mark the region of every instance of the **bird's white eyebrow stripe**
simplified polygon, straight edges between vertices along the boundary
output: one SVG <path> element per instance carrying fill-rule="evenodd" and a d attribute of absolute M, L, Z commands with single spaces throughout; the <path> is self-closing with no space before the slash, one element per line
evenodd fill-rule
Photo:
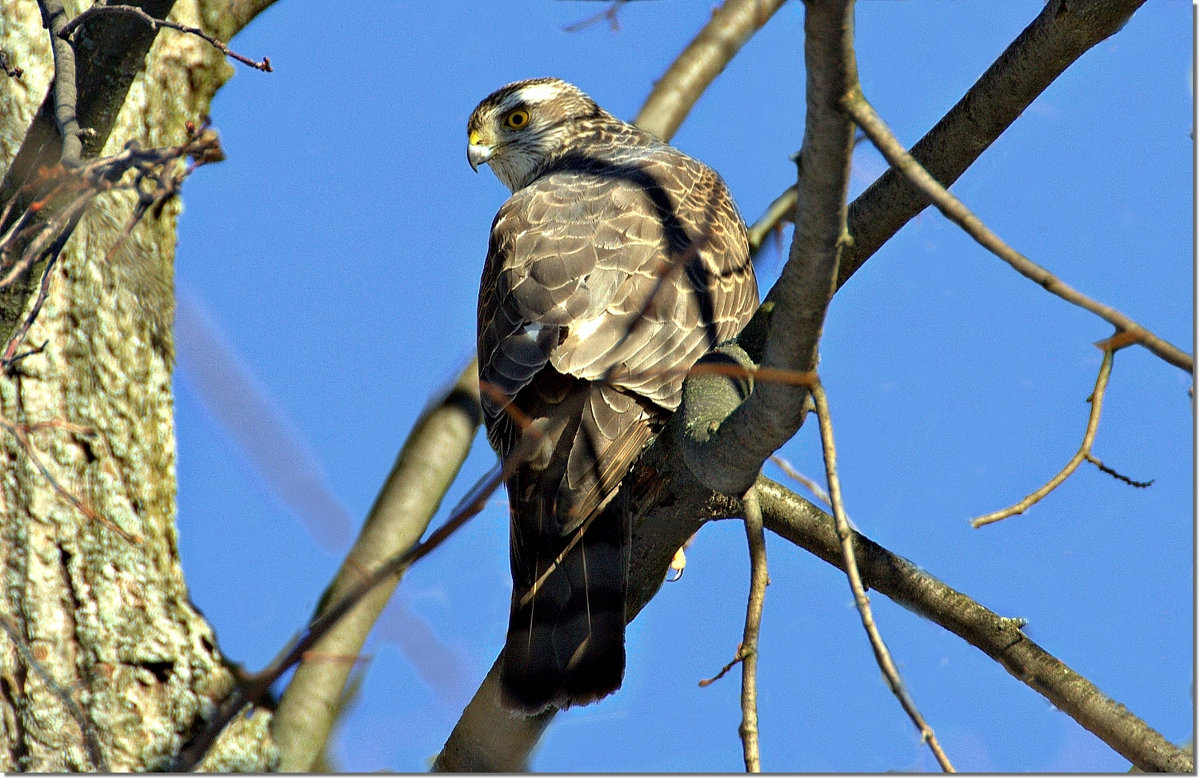
<path fill-rule="evenodd" d="M 513 92 L 502 104 L 501 108 L 509 108 L 524 102 L 533 103 L 540 103 L 558 96 L 563 92 L 560 85 L 553 83 L 536 83 L 526 85 Z"/>

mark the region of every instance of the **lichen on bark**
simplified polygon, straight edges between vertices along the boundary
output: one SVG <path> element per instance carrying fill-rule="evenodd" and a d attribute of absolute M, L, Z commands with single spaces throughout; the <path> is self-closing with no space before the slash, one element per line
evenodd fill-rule
<path fill-rule="evenodd" d="M 0 770 L 146 770 L 163 767 L 235 682 L 210 627 L 189 601 L 177 547 L 175 445 L 172 393 L 173 264 L 178 200 L 142 221 L 125 242 L 118 240 L 135 202 L 131 192 L 101 194 L 78 223 L 53 269 L 47 299 L 26 339 L 27 346 L 47 345 L 0 379 L 0 413 L 11 426 L 28 426 L 27 447 L 14 435 L 0 431 L 0 616 L 7 628 L 0 637 Z M 198 122 L 231 69 L 218 51 L 196 37 L 163 29 L 127 93 L 101 154 L 111 154 L 133 140 L 145 148 L 181 143 L 187 122 Z M 48 89 L 54 66 L 36 0 L 0 0 L 0 49 L 25 72 L 0 88 L 0 172 L 8 171 Z M 268 713 L 238 719 L 203 767 L 225 770 L 269 771 L 277 761 L 266 728 Z M 194 26 L 214 13 L 200 0 L 178 0 L 170 18 Z M 104 519 L 89 517 L 50 484 L 41 466 L 67 491 Z M 90 5 L 78 0 L 64 4 L 71 15 Z M 131 542 L 105 525 L 106 520 L 138 540 Z M 24 317 L 33 302 L 31 296 L 19 301 Z"/>

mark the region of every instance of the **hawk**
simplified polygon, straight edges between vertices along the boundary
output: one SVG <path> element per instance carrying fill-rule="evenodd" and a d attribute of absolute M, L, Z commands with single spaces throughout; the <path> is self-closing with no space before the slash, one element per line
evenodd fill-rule
<path fill-rule="evenodd" d="M 618 488 L 646 445 L 678 405 L 686 372 L 704 353 L 740 332 L 758 305 L 757 287 L 749 257 L 745 226 L 723 180 L 713 170 L 643 130 L 611 115 L 577 87 L 552 77 L 511 83 L 485 98 L 469 117 L 467 159 L 474 170 L 486 162 L 512 194 L 494 218 L 479 294 L 477 344 L 482 403 L 489 442 L 505 463 L 510 507 L 510 560 L 514 591 L 500 679 L 504 705 L 530 714 L 598 700 L 620 687 L 625 665 L 624 638 L 631 521 L 626 493 Z"/>

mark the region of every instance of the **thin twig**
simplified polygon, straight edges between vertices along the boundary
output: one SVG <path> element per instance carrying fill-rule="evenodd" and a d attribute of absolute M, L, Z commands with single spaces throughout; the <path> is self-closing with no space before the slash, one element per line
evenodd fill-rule
<path fill-rule="evenodd" d="M 854 0 L 807 3 L 804 18 L 805 41 L 806 109 L 802 147 L 797 163 L 797 202 L 794 231 L 787 261 L 756 315 L 760 322 L 769 316 L 770 322 L 756 360 L 767 370 L 801 374 L 816 369 L 820 336 L 837 277 L 841 254 L 846 245 L 846 198 L 855 133 L 854 123 L 837 106 L 837 100 L 857 82 L 857 66 L 853 46 Z M 709 432 L 687 423 L 683 449 L 689 470 L 706 487 L 725 494 L 743 494 L 754 481 L 768 457 L 794 435 L 805 419 L 807 388 L 761 375 L 750 394 Z"/>
<path fill-rule="evenodd" d="M 1099 738 L 1143 771 L 1194 773 L 1194 756 L 1172 743 L 1127 708 L 1036 643 L 1022 631 L 1026 621 L 998 615 L 906 559 L 887 550 L 861 534 L 854 533 L 855 557 L 865 584 L 916 615 L 944 628 L 987 655 L 1006 671 Z M 844 571 L 846 563 L 834 519 L 781 485 L 763 477 L 758 484 L 766 528 L 814 554 L 818 558 Z"/>
<path fill-rule="evenodd" d="M 96 191 L 85 190 L 57 212 L 49 221 L 21 220 L 17 224 L 26 225 L 25 229 L 18 231 L 11 231 L 0 244 L 0 252 L 7 254 L 13 243 L 36 231 L 36 234 L 25 247 L 20 258 L 0 280 L 0 288 L 8 287 L 14 283 L 43 257 L 48 249 L 65 230 L 67 226 L 76 220 L 84 208 L 95 197 Z M 46 200 L 33 203 L 31 211 Z M 62 191 L 66 187 L 56 186 L 55 191 Z"/>
<path fill-rule="evenodd" d="M 722 678 L 735 666 L 744 660 L 743 646 L 740 643 L 732 660 L 725 664 L 719 672 L 714 676 L 710 678 L 702 679 L 698 682 L 698 686 L 703 688 L 709 686 Z"/>
<path fill-rule="evenodd" d="M 10 371 L 22 360 L 35 355 L 43 353 L 46 349 L 49 343 L 49 339 L 43 339 L 42 343 L 38 346 L 32 347 L 22 352 L 15 354 L 12 358 L 7 361 L 7 365 Z"/>
<path fill-rule="evenodd" d="M 98 522 L 112 531 L 131 544 L 139 545 L 145 542 L 140 535 L 124 530 L 65 488 L 56 478 L 38 454 L 28 437 L 29 432 L 49 427 L 60 427 L 77 432 L 84 430 L 68 423 L 40 423 L 33 425 L 16 423 L 0 415 L 0 428 L 12 435 L 37 469 L 53 490 L 90 520 Z"/>
<path fill-rule="evenodd" d="M 798 199 L 797 184 L 792 184 L 770 203 L 760 217 L 747 228 L 748 242 L 752 258 L 756 259 L 769 235 L 773 233 L 778 235 L 785 223 L 794 221 L 794 216 Z M 866 135 L 856 134 L 853 144 L 855 148 L 866 139 Z M 792 155 L 793 162 L 799 155 Z"/>
<path fill-rule="evenodd" d="M 742 719 L 739 732 L 743 745 L 744 762 L 748 773 L 757 773 L 761 771 L 758 735 L 757 688 L 757 673 L 758 643 L 766 588 L 768 584 L 768 575 L 763 523 L 756 487 L 752 486 L 743 497 L 745 512 L 745 525 L 751 565 L 751 584 L 748 598 L 744 633 L 740 653 L 742 660 L 742 686 L 741 697 Z"/>
<path fill-rule="evenodd" d="M 147 13 L 143 9 L 129 5 L 95 5 L 85 10 L 69 22 L 58 34 L 61 38 L 66 39 L 80 26 L 93 17 L 105 14 L 115 13 L 133 16 L 156 29 L 164 27 L 200 37 L 226 55 L 246 65 L 265 72 L 273 72 L 269 58 L 265 57 L 258 62 L 232 51 L 225 43 L 201 29 L 164 19 L 159 19 Z"/>
<path fill-rule="evenodd" d="M 52 695 L 60 701 L 77 724 L 80 729 L 89 758 L 95 770 L 102 773 L 109 773 L 109 768 L 98 739 L 94 723 L 85 713 L 69 691 L 57 682 L 46 668 L 37 660 L 23 635 L 6 617 L 0 615 L 0 626 L 6 633 L 27 667 L 35 673 L 46 685 Z"/>
<path fill-rule="evenodd" d="M 817 482 L 798 471 L 790 462 L 777 454 L 773 454 L 769 459 L 783 470 L 785 474 L 805 487 L 822 503 L 827 507 L 831 506 L 829 495 Z"/>
<path fill-rule="evenodd" d="M 1146 0 L 1090 0 L 1086 2 L 1045 2 L 1037 15 L 1003 51 L 964 94 L 912 148 L 913 155 L 944 187 L 950 187 L 1022 115 L 1035 99 L 1092 47 L 1121 30 Z M 899 171 L 890 168 L 849 205 L 847 225 L 851 238 L 839 266 L 839 288 L 862 267 L 890 238 L 929 204 Z"/>
<path fill-rule="evenodd" d="M 1090 453 L 1085 454 L 1085 459 L 1094 465 L 1102 472 L 1130 486 L 1141 489 L 1146 488 L 1153 485 L 1155 480 L 1141 481 L 1135 480 L 1107 466 L 1100 460 Z"/>
<path fill-rule="evenodd" d="M 22 342 L 41 311 L 47 297 L 52 279 L 52 273 L 59 255 L 59 251 L 52 251 L 44 266 L 38 293 L 28 314 L 22 323 L 9 340 L 0 359 L 0 365 L 6 373 L 11 371 L 13 364 L 17 361 L 16 352 Z M 25 352 L 22 357 L 29 356 L 30 352 Z"/>
<path fill-rule="evenodd" d="M 765 23 L 768 9 L 774 11 L 783 5 L 782 0 L 728 0 L 712 17 L 705 27 L 661 78 L 638 115 L 636 124 L 668 141 L 712 78 L 729 62 L 754 32 Z M 458 721 L 435 761 L 435 770 L 523 770 L 529 754 L 553 713 L 537 718 L 517 719 L 500 706 L 498 692 L 499 658 Z M 654 577 L 660 585 L 662 570 L 655 570 Z"/>
<path fill-rule="evenodd" d="M 477 499 L 454 513 L 424 541 L 387 560 L 310 622 L 306 630 L 267 668 L 249 678 L 248 682 L 234 690 L 222 703 L 204 729 L 180 751 L 170 769 L 173 773 L 188 771 L 200 763 L 213 743 L 228 724 L 246 705 L 258 702 L 267 692 L 270 686 L 295 664 L 345 615 L 358 604 L 367 593 L 384 582 L 399 575 L 439 546 L 485 506 L 488 498 L 503 482 L 503 471 L 498 471 L 486 490 L 479 491 Z"/>
<path fill-rule="evenodd" d="M 38 317 L 48 295 L 52 272 L 58 256 L 82 214 L 96 196 L 117 190 L 133 190 L 139 199 L 121 235 L 109 252 L 110 257 L 150 209 L 157 209 L 179 193 L 183 180 L 199 166 L 223 159 L 218 137 L 205 120 L 199 124 L 187 123 L 187 138 L 177 146 L 143 150 L 132 144 L 118 153 L 69 167 L 61 165 L 43 172 L 33 185 L 42 191 L 40 199 L 33 201 L 0 240 L 0 271 L 10 253 L 18 256 L 0 279 L 0 289 L 9 287 L 42 262 L 39 292 L 21 325 L 14 330 L 0 355 L 0 367 L 10 372 L 21 344 Z M 177 173 L 176 161 L 190 157 L 193 162 Z M 120 183 L 131 170 L 132 181 Z"/>
<path fill-rule="evenodd" d="M 972 527 L 977 528 L 1022 513 L 1041 500 L 1065 481 L 1090 455 L 1099 423 L 1104 396 L 1112 369 L 1114 351 L 1110 348 L 1105 350 L 1093 392 L 1088 400 L 1092 406 L 1082 443 L 1076 453 L 1060 471 L 1045 484 L 1016 504 L 1001 510 L 977 517 L 971 521 Z"/>
<path fill-rule="evenodd" d="M 612 0 L 608 8 L 592 16 L 568 25 L 563 28 L 563 32 L 576 32 L 587 28 L 600 21 L 608 19 L 611 32 L 618 32 L 620 28 L 618 17 L 620 9 L 630 0 Z"/>
<path fill-rule="evenodd" d="M 762 215 L 752 225 L 747 228 L 747 234 L 751 255 L 756 256 L 761 250 L 768 235 L 782 227 L 783 223 L 793 220 L 797 199 L 797 185 L 792 184 L 770 203 Z"/>
<path fill-rule="evenodd" d="M 959 226 L 981 245 L 1006 262 L 1017 271 L 1057 296 L 1098 316 L 1133 337 L 1137 342 L 1165 361 L 1190 373 L 1194 370 L 1194 361 L 1191 355 L 1156 335 L 1124 314 L 1083 294 L 1066 284 L 1045 268 L 1035 263 L 1009 246 L 994 233 L 957 198 L 950 193 L 907 152 L 856 86 L 840 100 L 841 106 L 856 122 L 891 165 L 902 173 L 945 216 Z"/>
<path fill-rule="evenodd" d="M 878 664 L 894 694 L 927 743 L 944 772 L 951 772 L 955 770 L 939 744 L 934 733 L 917 708 L 908 691 L 875 623 L 858 568 L 854 545 L 854 536 L 846 517 L 836 465 L 836 451 L 827 398 L 821 384 L 818 380 L 810 388 L 816 407 L 836 530 L 840 543 L 846 572 L 864 628 L 868 635 Z"/>

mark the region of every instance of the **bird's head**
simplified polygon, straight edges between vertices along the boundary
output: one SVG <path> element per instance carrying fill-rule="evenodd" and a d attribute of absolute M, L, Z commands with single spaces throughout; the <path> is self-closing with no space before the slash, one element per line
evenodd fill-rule
<path fill-rule="evenodd" d="M 564 145 L 576 121 L 601 116 L 605 114 L 590 97 L 573 85 L 555 78 L 539 78 L 512 83 L 492 93 L 475 108 L 468 122 L 467 160 L 475 171 L 482 164 L 489 164 L 499 180 L 513 192 L 530 183 Z"/>

